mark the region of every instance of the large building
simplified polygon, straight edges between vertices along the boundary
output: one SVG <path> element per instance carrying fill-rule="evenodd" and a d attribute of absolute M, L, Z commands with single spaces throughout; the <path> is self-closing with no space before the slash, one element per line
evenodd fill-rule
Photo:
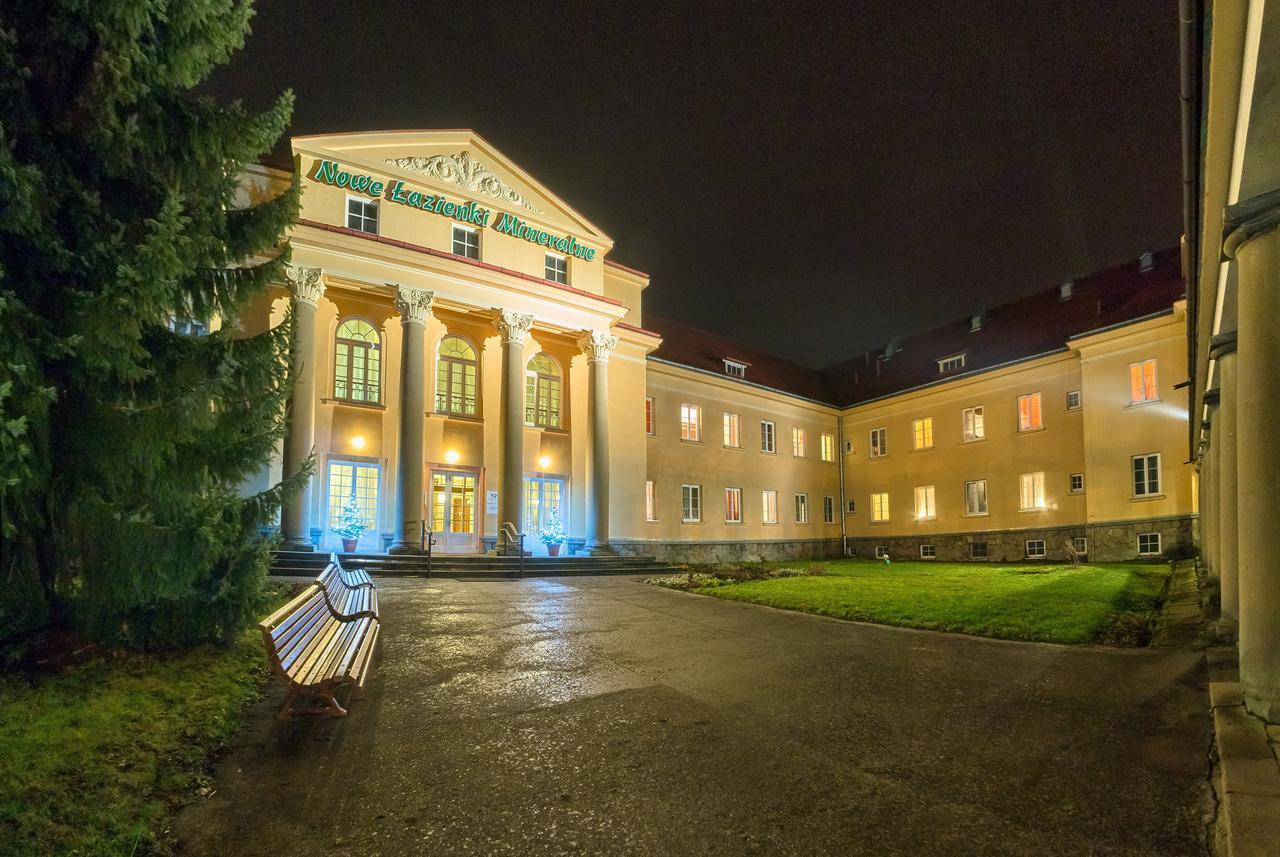
<path fill-rule="evenodd" d="M 298 347 L 290 436 L 263 484 L 295 469 L 314 449 L 315 469 L 308 492 L 285 508 L 280 525 L 289 546 L 338 549 L 335 525 L 352 498 L 368 524 L 359 551 L 409 551 L 431 530 L 441 551 L 470 554 L 498 548 L 504 522 L 533 536 L 559 518 L 573 552 L 649 554 L 676 561 L 886 554 L 895 558 L 999 559 L 1062 558 L 1070 549 L 1100 560 L 1155 556 L 1191 541 L 1197 488 L 1186 454 L 1187 413 L 1184 288 L 1175 252 L 1148 254 L 1105 272 L 1053 286 L 934 331 L 901 339 L 817 372 L 642 310 L 648 276 L 609 260 L 613 239 L 485 141 L 470 131 L 408 131 L 294 137 L 294 170 L 304 189 L 288 277 L 242 321 L 248 332 L 279 323 L 293 309 Z M 291 179 L 288 171 L 263 167 L 248 175 L 245 193 L 267 193 Z"/>

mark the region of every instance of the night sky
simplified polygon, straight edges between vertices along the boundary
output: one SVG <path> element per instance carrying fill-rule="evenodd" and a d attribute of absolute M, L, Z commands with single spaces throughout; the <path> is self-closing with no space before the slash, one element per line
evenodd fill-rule
<path fill-rule="evenodd" d="M 292 133 L 419 128 L 473 128 L 616 239 L 612 259 L 651 273 L 646 308 L 818 367 L 1016 295 L 1175 244 L 1180 233 L 1177 16 L 1173 0 L 1022 2 L 741 3 L 669 5 L 647 2 L 570 5 L 260 0 L 249 43 L 213 81 L 214 92 L 260 105 L 286 86 L 297 93 Z"/>

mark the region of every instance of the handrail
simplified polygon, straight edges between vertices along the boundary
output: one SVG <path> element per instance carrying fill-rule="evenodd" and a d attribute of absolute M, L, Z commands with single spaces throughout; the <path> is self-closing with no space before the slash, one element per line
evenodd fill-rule
<path fill-rule="evenodd" d="M 525 554 L 523 546 L 523 542 L 525 534 L 518 531 L 514 523 L 510 522 L 504 522 L 501 526 L 501 531 L 506 543 L 506 547 L 509 555 L 510 546 L 514 543 L 518 545 L 519 567 L 519 578 L 523 579 L 525 568 Z"/>

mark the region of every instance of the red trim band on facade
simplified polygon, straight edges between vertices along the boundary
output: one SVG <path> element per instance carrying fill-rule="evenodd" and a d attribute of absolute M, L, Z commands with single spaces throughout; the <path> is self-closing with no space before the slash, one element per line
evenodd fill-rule
<path fill-rule="evenodd" d="M 662 338 L 662 335 L 658 332 L 622 322 L 615 322 L 614 327 L 650 336 L 656 338 Z"/>
<path fill-rule="evenodd" d="M 339 234 L 347 235 L 467 264 L 551 287 L 563 291 L 601 301 L 616 306 L 623 306 L 621 300 L 571 287 L 521 272 L 477 260 L 470 259 L 433 248 L 355 230 L 350 228 L 299 218 L 296 224 Z"/>

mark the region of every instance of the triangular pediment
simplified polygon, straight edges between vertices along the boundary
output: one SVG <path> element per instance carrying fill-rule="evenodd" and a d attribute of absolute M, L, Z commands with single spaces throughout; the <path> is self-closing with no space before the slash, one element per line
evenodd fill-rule
<path fill-rule="evenodd" d="M 302 157 L 304 172 L 312 167 L 308 158 L 328 158 L 421 186 L 432 188 L 454 197 L 474 200 L 479 204 L 515 214 L 522 219 L 568 230 L 611 247 L 613 242 L 604 232 L 477 134 L 468 130 L 364 132 L 293 137 L 293 151 Z"/>

